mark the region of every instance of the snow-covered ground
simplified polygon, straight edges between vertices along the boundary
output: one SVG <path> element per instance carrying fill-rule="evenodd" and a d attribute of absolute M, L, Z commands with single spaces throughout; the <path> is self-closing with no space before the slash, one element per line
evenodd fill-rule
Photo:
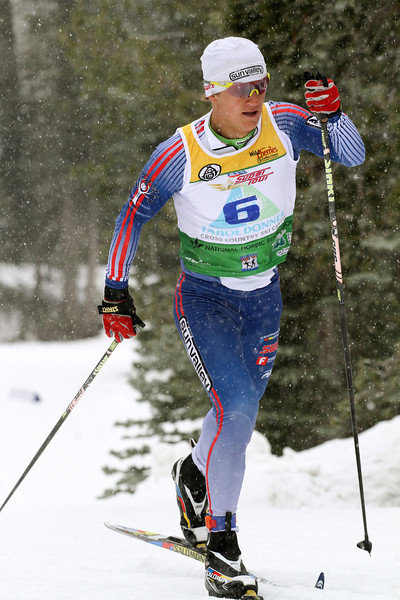
<path fill-rule="evenodd" d="M 2 600 L 136 600 L 149 599 L 200 600 L 205 598 L 201 564 L 107 530 L 102 522 L 113 521 L 147 530 L 180 534 L 173 487 L 169 475 L 174 459 L 188 452 L 187 444 L 153 446 L 153 475 L 141 485 L 135 495 L 117 495 L 108 499 L 98 499 L 111 482 L 101 469 L 112 461 L 108 451 L 121 448 L 121 429 L 113 427 L 114 421 L 147 416 L 147 406 L 136 402 L 136 394 L 127 381 L 135 350 L 135 341 L 120 344 L 0 515 L 0 596 Z M 304 600 L 324 598 L 328 600 L 400 600 L 400 417 L 384 422 L 360 436 L 369 532 L 373 545 L 372 556 L 356 547 L 357 542 L 364 539 L 352 440 L 333 441 L 300 454 L 288 450 L 282 458 L 271 456 L 267 440 L 256 433 L 249 448 L 246 478 L 238 512 L 241 546 L 247 566 L 284 587 L 261 586 L 260 592 L 267 599 Z M 68 343 L 29 343 L 0 344 L 0 505 L 110 343 L 104 335 L 95 339 Z M 325 572 L 326 588 L 322 591 L 313 588 L 320 570 Z"/>

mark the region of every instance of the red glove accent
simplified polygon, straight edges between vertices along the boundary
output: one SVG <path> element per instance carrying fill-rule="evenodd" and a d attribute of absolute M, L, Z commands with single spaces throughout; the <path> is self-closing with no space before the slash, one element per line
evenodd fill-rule
<path fill-rule="evenodd" d="M 136 335 L 138 328 L 145 328 L 145 324 L 137 315 L 133 299 L 130 295 L 128 289 L 117 289 L 111 288 L 106 285 L 104 292 L 104 298 L 101 306 L 98 306 L 98 310 L 103 318 L 103 324 L 105 332 L 108 337 L 115 337 L 115 340 L 119 343 Z"/>
<path fill-rule="evenodd" d="M 133 328 L 132 317 L 115 314 L 103 314 L 103 324 L 106 335 L 110 338 L 114 336 L 116 341 L 119 343 L 136 335 L 135 329 Z"/>
<path fill-rule="evenodd" d="M 304 84 L 307 90 L 305 93 L 306 103 L 312 113 L 321 113 L 332 116 L 334 113 L 338 112 L 341 106 L 340 98 L 338 89 L 332 80 L 324 78 L 325 79 L 310 79 Z"/>

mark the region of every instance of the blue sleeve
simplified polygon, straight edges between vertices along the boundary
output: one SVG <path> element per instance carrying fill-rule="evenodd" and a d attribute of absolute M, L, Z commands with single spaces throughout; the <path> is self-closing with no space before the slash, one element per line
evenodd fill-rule
<path fill-rule="evenodd" d="M 306 150 L 323 158 L 323 151 L 320 125 L 318 119 L 307 110 L 294 104 L 281 102 L 268 102 L 278 127 L 287 134 L 292 144 L 295 159 L 299 158 L 301 150 Z M 332 161 L 351 167 L 361 164 L 365 158 L 365 150 L 363 142 L 354 124 L 346 114 L 342 113 L 328 120 L 329 141 Z"/>
<path fill-rule="evenodd" d="M 126 288 L 128 284 L 129 270 L 134 258 L 143 224 L 155 216 L 173 194 L 181 189 L 186 161 L 186 156 L 182 140 L 179 134 L 176 134 L 158 146 L 141 172 L 132 190 L 128 201 L 123 207 L 117 219 L 110 248 L 106 273 L 106 285 L 115 288 Z"/>

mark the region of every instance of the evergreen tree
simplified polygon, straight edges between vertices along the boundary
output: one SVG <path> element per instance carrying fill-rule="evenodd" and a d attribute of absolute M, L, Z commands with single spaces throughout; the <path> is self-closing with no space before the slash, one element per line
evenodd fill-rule
<path fill-rule="evenodd" d="M 252 38 L 261 46 L 272 73 L 269 98 L 292 101 L 303 105 L 302 71 L 324 71 L 337 82 L 345 110 L 357 125 L 366 145 L 367 157 L 364 166 L 349 170 L 340 166 L 334 167 L 334 179 L 353 363 L 360 399 L 368 400 L 366 382 L 374 378 L 371 371 L 392 361 L 393 350 L 398 340 L 398 254 L 399 248 L 398 225 L 399 209 L 395 157 L 399 142 L 395 134 L 399 118 L 398 60 L 399 56 L 399 4 L 389 0 L 373 7 L 367 2 L 333 2 L 322 5 L 315 2 L 245 2 L 233 0 L 231 27 L 235 34 Z M 299 168 L 298 194 L 292 250 L 281 272 L 285 308 L 282 321 L 281 344 L 274 373 L 263 401 L 259 424 L 278 453 L 285 444 L 300 449 L 328 438 L 350 433 L 350 424 L 334 287 L 329 226 L 322 161 L 305 155 Z M 361 428 L 399 413 L 399 403 L 392 398 L 385 411 L 371 401 L 361 411 Z"/>
<path fill-rule="evenodd" d="M 14 31 L 14 17 L 10 0 L 0 0 L 0 55 L 1 59 L 0 64 L 0 191 L 2 208 L 0 222 L 0 232 L 1 246 L 0 261 L 20 260 L 20 253 L 15 244 L 21 222 L 20 205 L 20 183 L 22 175 L 21 155 L 22 143 L 21 92 L 18 74 L 16 43 Z M 10 307 L 13 303 L 13 295 L 4 284 L 0 281 L 0 309 L 6 311 L 8 320 L 11 315 Z"/>
<path fill-rule="evenodd" d="M 242 35 L 256 41 L 263 51 L 272 74 L 268 98 L 291 101 L 304 106 L 303 71 L 323 70 L 338 82 L 344 107 L 358 127 L 366 143 L 368 161 L 361 167 L 350 169 L 337 165 L 334 169 L 334 176 L 353 363 L 360 403 L 359 414 L 361 429 L 398 413 L 399 408 L 395 393 L 396 385 L 386 383 L 386 374 L 394 374 L 395 356 L 392 349 L 398 337 L 398 276 L 398 245 L 397 226 L 398 220 L 397 185 L 390 149 L 398 143 L 394 135 L 399 103 L 398 86 L 389 91 L 387 82 L 395 71 L 399 39 L 393 33 L 393 24 L 398 23 L 398 10 L 391 1 L 373 9 L 365 3 L 336 2 L 324 7 L 315 2 L 245 2 L 233 0 L 227 5 L 225 28 L 219 35 Z M 280 349 L 273 374 L 261 406 L 257 427 L 268 436 L 274 452 L 280 453 L 286 445 L 300 450 L 334 437 L 350 435 L 351 429 L 335 283 L 323 162 L 316 157 L 304 154 L 298 172 L 298 193 L 293 244 L 287 262 L 280 267 L 284 302 Z M 153 284 L 142 297 L 149 305 L 152 326 L 140 335 L 144 356 L 135 373 L 135 385 L 151 405 L 154 418 L 144 424 L 141 435 L 147 437 L 154 433 L 172 441 L 186 434 L 165 425 L 170 422 L 204 415 L 208 402 L 179 344 L 171 323 L 166 320 L 165 299 L 170 297 L 171 283 L 166 251 L 176 252 L 176 243 L 164 212 L 145 230 L 146 264 L 163 264 L 160 282 Z M 131 465 L 123 473 L 122 490 L 134 489 L 136 471 Z M 382 123 L 381 104 L 384 96 L 394 125 L 390 132 Z M 158 239 L 148 243 L 152 236 L 161 234 L 168 241 L 160 256 Z M 389 8 L 393 17 L 390 24 L 382 17 Z M 376 300 L 384 289 L 386 307 Z M 370 387 L 379 380 L 381 384 L 372 396 Z M 386 210 L 382 209 L 382 196 L 385 192 Z M 157 316 L 153 311 L 154 301 L 160 310 Z M 139 248 L 139 269 L 144 267 Z M 193 421 L 193 431 L 199 422 Z"/>
<path fill-rule="evenodd" d="M 0 181 L 3 204 L 7 209 L 3 211 L 1 224 L 3 228 L 1 238 L 4 253 L 14 251 L 8 235 L 6 225 L 12 215 L 11 209 L 13 204 L 19 197 L 19 190 L 18 185 L 20 170 L 21 141 L 22 137 L 20 112 L 21 108 L 20 87 L 18 76 L 16 48 L 13 14 L 10 0 L 0 0 L 0 55 L 2 59 L 0 65 L 0 146 Z"/>
<path fill-rule="evenodd" d="M 71 44 L 70 53 L 83 79 L 83 92 L 96 101 L 103 115 L 110 115 L 110 119 L 99 122 L 95 134 L 105 149 L 103 162 L 109 166 L 103 169 L 110 193 L 109 198 L 103 194 L 100 200 L 108 227 L 103 248 L 105 261 L 115 219 L 135 179 L 157 144 L 171 136 L 179 125 L 183 125 L 210 109 L 202 101 L 201 71 L 199 58 L 206 43 L 220 34 L 221 11 L 215 10 L 213 1 L 203 0 L 195 7 L 179 1 L 123 3 L 123 13 L 114 10 L 114 3 L 103 0 L 94 12 L 89 2 L 79 2 L 73 15 L 74 30 L 82 32 L 79 40 Z M 152 405 L 153 418 L 143 424 L 143 438 L 158 434 L 165 436 L 164 424 L 202 415 L 208 408 L 208 399 L 201 387 L 183 348 L 173 321 L 172 306 L 174 290 L 180 268 L 178 259 L 179 245 L 173 206 L 171 201 L 142 233 L 130 283 L 138 312 L 148 325 L 140 335 L 141 359 L 134 372 L 133 385 L 141 391 L 142 399 Z M 125 460 L 120 469 L 118 490 L 132 490 L 145 472 L 139 467 L 132 468 L 132 457 L 143 452 L 141 437 L 128 452 L 116 453 Z M 123 195 L 117 185 L 110 191 L 115 179 L 111 170 L 117 164 L 126 188 Z M 120 425 L 130 429 L 125 436 L 139 437 L 133 421 Z M 97 161 L 97 173 L 102 160 L 99 153 L 93 153 L 93 161 Z M 105 37 L 105 45 L 98 49 L 98 39 Z M 125 152 L 116 153 L 120 146 Z M 97 184 L 103 179 L 96 177 Z"/>
<path fill-rule="evenodd" d="M 14 291 L 11 300 L 13 308 L 19 308 L 22 320 L 20 337 L 46 339 L 69 339 L 93 334 L 98 331 L 98 321 L 81 308 L 86 307 L 90 295 L 87 289 L 79 290 L 79 266 L 87 261 L 90 251 L 86 241 L 92 237 L 88 229 L 88 205 L 84 187 L 78 179 L 73 177 L 73 169 L 85 158 L 89 143 L 85 126 L 85 106 L 78 101 L 79 82 L 65 54 L 65 38 L 69 35 L 68 25 L 69 15 L 74 5 L 74 0 L 66 2 L 40 3 L 31 6 L 32 13 L 25 16 L 29 26 L 21 48 L 17 48 L 21 87 L 19 109 L 19 125 L 24 134 L 19 157 L 20 175 L 13 183 L 19 194 L 12 208 L 13 222 L 9 233 L 12 237 L 13 250 L 3 260 L 23 262 L 35 265 L 36 282 L 31 291 Z M 53 289 L 56 278 L 57 290 Z"/>
<path fill-rule="evenodd" d="M 10 20 L 10 3 L 2 0 L 2 22 L 0 114 L 2 164 L 1 179 L 8 208 L 1 221 L 2 230 L 12 234 L 12 256 L 3 242 L 3 260 L 34 262 L 37 276 L 36 291 L 26 300 L 20 292 L 9 298 L 26 312 L 25 336 L 68 338 L 96 332 L 101 328 L 92 283 L 86 278 L 83 299 L 79 299 L 78 266 L 84 262 L 92 275 L 97 261 L 105 264 L 114 222 L 140 170 L 157 144 L 174 133 L 176 128 L 209 111 L 209 105 L 201 101 L 200 54 L 210 40 L 227 35 L 242 35 L 259 43 L 272 76 L 267 98 L 294 102 L 304 106 L 302 71 L 323 70 L 337 82 L 345 111 L 352 117 L 366 143 L 366 164 L 354 169 L 333 168 L 351 345 L 360 427 L 364 428 L 399 413 L 397 360 L 399 352 L 399 181 L 397 173 L 399 114 L 399 5 L 393 0 L 384 0 L 378 6 L 345 0 L 331 2 L 228 0 L 217 6 L 210 0 L 199 0 L 196 5 L 178 0 L 76 0 L 32 3 L 32 17 L 21 48 L 15 47 Z M 335 284 L 323 163 L 319 158 L 303 154 L 298 171 L 298 189 L 292 246 L 287 262 L 280 266 L 284 304 L 279 352 L 256 426 L 268 436 L 276 454 L 287 445 L 299 450 L 333 437 L 351 433 Z M 131 490 L 147 470 L 133 457 L 147 450 L 142 438 L 134 442 L 134 437 L 157 435 L 172 441 L 195 432 L 210 403 L 187 357 L 173 323 L 172 306 L 174 287 L 179 272 L 177 231 L 172 201 L 143 230 L 132 273 L 131 288 L 140 315 L 148 325 L 138 338 L 142 357 L 133 370 L 133 385 L 151 406 L 152 418 L 145 423 L 121 423 L 132 446 L 122 454 L 119 490 Z M 62 272 L 64 303 L 47 297 L 48 265 Z M 50 323 L 49 332 L 43 332 L 43 323 Z M 181 420 L 190 420 L 182 432 Z"/>

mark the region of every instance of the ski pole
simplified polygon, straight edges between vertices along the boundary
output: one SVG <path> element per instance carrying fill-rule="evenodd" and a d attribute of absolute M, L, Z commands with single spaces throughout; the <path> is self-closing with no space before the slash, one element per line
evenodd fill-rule
<path fill-rule="evenodd" d="M 326 183 L 329 207 L 329 212 L 331 228 L 333 249 L 336 284 L 339 306 L 345 363 L 345 367 L 350 406 L 353 435 L 355 450 L 362 513 L 365 539 L 357 544 L 358 547 L 371 553 L 372 545 L 368 537 L 366 513 L 361 463 L 358 434 L 358 432 L 351 363 L 347 321 L 344 300 L 344 288 L 339 243 L 339 238 L 335 204 L 335 200 L 327 124 L 327 119 L 320 118 L 325 170 Z"/>
<path fill-rule="evenodd" d="M 84 383 L 68 406 L 35 455 L 3 503 L 0 507 L 0 513 L 39 458 L 43 452 L 55 435 L 67 418 L 93 380 L 100 371 L 118 344 L 114 339 L 98 363 L 92 371 Z"/>

